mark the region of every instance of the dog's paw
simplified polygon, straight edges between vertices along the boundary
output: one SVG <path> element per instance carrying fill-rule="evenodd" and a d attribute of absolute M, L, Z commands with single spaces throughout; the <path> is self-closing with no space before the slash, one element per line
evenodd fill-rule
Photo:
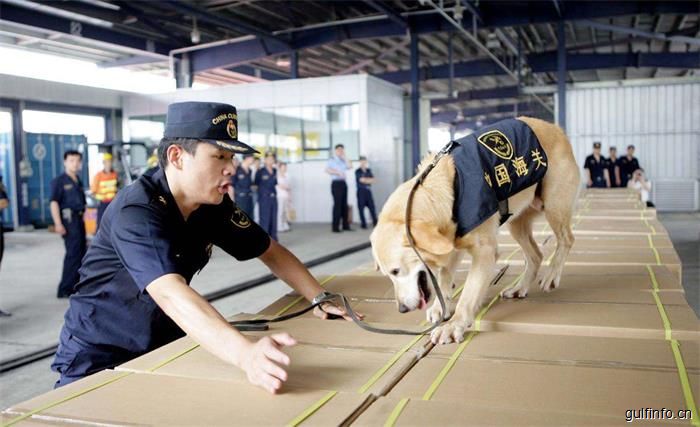
<path fill-rule="evenodd" d="M 556 278 L 552 278 L 548 275 L 543 278 L 540 282 L 540 288 L 542 291 L 547 293 L 552 291 L 559 287 L 559 282 Z"/>
<path fill-rule="evenodd" d="M 426 315 L 427 321 L 432 324 L 442 321 L 442 309 L 438 301 L 435 301 L 429 309 L 427 310 Z"/>
<path fill-rule="evenodd" d="M 506 289 L 501 292 L 500 296 L 504 299 L 511 299 L 516 298 L 521 299 L 525 298 L 528 294 L 527 290 L 522 289 L 517 287 L 515 287 Z"/>
<path fill-rule="evenodd" d="M 431 341 L 435 344 L 448 344 L 454 342 L 458 343 L 464 340 L 465 327 L 463 322 L 450 322 L 438 327 L 431 332 Z"/>

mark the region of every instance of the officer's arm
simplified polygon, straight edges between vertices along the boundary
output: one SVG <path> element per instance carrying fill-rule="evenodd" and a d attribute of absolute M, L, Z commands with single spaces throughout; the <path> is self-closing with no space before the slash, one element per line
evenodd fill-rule
<path fill-rule="evenodd" d="M 610 176 L 609 177 L 609 172 L 607 168 L 605 168 L 604 171 L 604 178 L 606 182 L 606 185 L 608 188 L 611 187 Z"/>
<path fill-rule="evenodd" d="M 270 246 L 259 258 L 262 262 L 266 264 L 273 274 L 282 280 L 311 302 L 316 296 L 325 291 L 298 258 L 277 242 L 271 239 Z M 330 305 L 324 307 L 325 312 L 332 314 L 344 317 L 347 320 L 352 320 L 341 308 Z M 319 317 L 327 317 L 324 312 L 316 312 Z"/>
<path fill-rule="evenodd" d="M 218 311 L 198 293 L 188 286 L 183 277 L 177 274 L 166 274 L 156 279 L 145 288 L 161 309 L 184 331 L 205 349 L 219 358 L 244 370 L 252 383 L 260 386 L 272 393 L 276 392 L 287 378 L 286 371 L 277 364 L 289 365 L 289 357 L 279 349 L 285 346 L 295 345 L 295 340 L 287 334 L 277 334 L 265 337 L 255 343 L 251 342 L 228 323 Z"/>

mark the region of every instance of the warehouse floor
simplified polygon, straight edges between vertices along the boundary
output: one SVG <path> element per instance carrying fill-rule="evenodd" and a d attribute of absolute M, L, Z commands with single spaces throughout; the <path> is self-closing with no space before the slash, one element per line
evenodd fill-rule
<path fill-rule="evenodd" d="M 8 247 L 0 277 L 0 307 L 14 313 L 12 318 L 0 318 L 0 360 L 54 343 L 58 334 L 67 302 L 54 299 L 56 279 L 60 271 L 60 262 L 63 249 L 60 240 L 44 232 L 31 233 L 10 233 L 6 235 Z M 688 302 L 696 313 L 700 314 L 700 214 L 660 214 L 659 218 L 668 231 L 683 263 L 683 282 Z M 291 233 L 281 235 L 281 241 L 295 252 L 301 259 L 306 260 L 366 241 L 368 233 L 363 231 L 333 235 L 325 230 L 326 226 L 299 226 Z M 56 377 L 49 369 L 50 359 L 45 359 L 0 376 L 0 406 L 6 407 L 51 389 Z M 215 253 L 210 264 L 194 281 L 193 286 L 204 293 L 265 274 L 267 270 L 258 262 L 239 264 L 220 253 Z M 214 305 L 226 315 L 242 312 L 256 312 L 287 292 L 288 288 L 279 282 L 273 282 L 218 301 Z M 346 272 L 361 264 L 366 264 L 371 260 L 370 250 L 364 250 L 311 269 L 316 276 Z M 37 259 L 46 261 L 41 269 L 35 265 Z M 230 271 L 235 267 L 235 279 Z"/>

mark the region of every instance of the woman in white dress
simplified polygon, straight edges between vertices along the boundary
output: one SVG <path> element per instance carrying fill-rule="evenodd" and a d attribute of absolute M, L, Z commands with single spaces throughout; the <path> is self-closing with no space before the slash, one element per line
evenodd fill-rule
<path fill-rule="evenodd" d="M 277 184 L 276 189 L 277 193 L 278 213 L 278 218 L 277 222 L 278 226 L 278 232 L 285 232 L 290 231 L 290 225 L 288 221 L 292 202 L 291 197 L 291 184 L 287 172 L 287 164 L 283 162 L 279 162 L 277 170 Z"/>

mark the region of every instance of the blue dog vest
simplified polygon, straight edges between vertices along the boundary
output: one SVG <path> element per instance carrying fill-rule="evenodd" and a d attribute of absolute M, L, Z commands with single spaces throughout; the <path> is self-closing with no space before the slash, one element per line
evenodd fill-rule
<path fill-rule="evenodd" d="M 499 202 L 502 208 L 508 198 L 542 180 L 547 170 L 547 157 L 535 134 L 525 122 L 515 119 L 507 119 L 485 127 L 467 136 L 456 141 L 456 145 L 450 153 L 454 160 L 456 170 L 455 183 L 455 199 L 453 209 L 453 218 L 457 224 L 457 237 L 461 237 L 468 233 L 499 211 Z M 507 218 L 502 210 L 501 225 Z"/>

